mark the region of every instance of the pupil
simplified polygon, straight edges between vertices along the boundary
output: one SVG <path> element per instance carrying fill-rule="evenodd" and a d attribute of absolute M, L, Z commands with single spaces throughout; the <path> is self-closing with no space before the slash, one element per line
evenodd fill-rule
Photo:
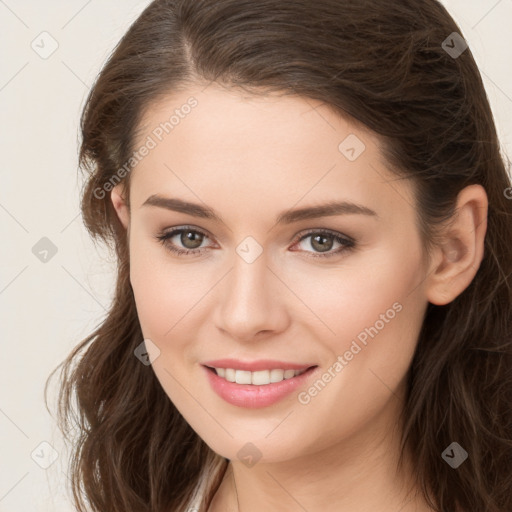
<path fill-rule="evenodd" d="M 185 247 L 192 249 L 196 248 L 200 246 L 202 241 L 201 239 L 202 235 L 198 233 L 196 233 L 192 231 L 187 231 L 182 233 L 181 237 L 181 241 Z M 192 246 L 188 246 L 186 242 L 192 242 Z"/>
<path fill-rule="evenodd" d="M 317 235 L 312 238 L 312 244 L 315 249 L 319 249 L 321 252 L 325 252 L 330 250 L 332 247 L 332 241 L 331 239 L 331 244 L 328 244 L 328 247 L 321 245 L 326 243 L 324 242 L 330 239 L 324 235 Z M 317 246 L 316 245 L 318 240 L 322 240 L 323 242 Z"/>

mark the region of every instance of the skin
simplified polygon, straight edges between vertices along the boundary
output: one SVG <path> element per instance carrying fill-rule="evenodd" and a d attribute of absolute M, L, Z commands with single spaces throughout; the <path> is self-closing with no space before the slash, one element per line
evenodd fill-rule
<path fill-rule="evenodd" d="M 419 512 L 429 510 L 411 479 L 415 471 L 407 453 L 404 470 L 396 472 L 399 434 L 398 416 L 403 403 L 405 381 L 428 302 L 440 305 L 449 303 L 469 285 L 482 261 L 488 201 L 483 187 L 473 184 L 459 194 L 457 214 L 429 258 L 424 253 L 417 225 L 413 184 L 390 174 L 380 153 L 378 137 L 353 121 L 338 116 L 325 105 L 300 96 L 253 96 L 212 84 L 167 96 L 145 111 L 135 147 L 139 147 L 153 130 L 193 94 L 199 104 L 132 170 L 128 207 L 122 182 L 111 191 L 112 202 L 129 239 L 130 275 L 143 335 L 161 350 L 151 366 L 166 393 L 195 431 L 217 453 L 230 459 L 229 467 L 208 511 L 342 511 Z M 267 358 L 318 365 L 321 375 L 350 348 L 352 341 L 398 301 L 402 308 L 307 405 L 299 403 L 296 392 L 270 407 L 251 410 L 226 403 L 212 391 L 200 363 L 226 357 L 250 360 Z M 277 215 L 288 210 L 343 199 L 373 209 L 377 215 L 346 214 L 299 221 L 289 225 L 275 225 Z M 182 199 L 214 208 L 224 223 L 142 204 L 153 194 Z M 298 241 L 308 230 L 328 229 L 355 239 L 355 248 L 330 257 L 313 257 L 322 251 L 311 236 Z M 194 244 L 176 234 L 170 242 L 181 248 L 207 247 L 204 254 L 176 256 L 155 238 L 163 231 L 186 225 L 207 233 Z M 337 147 L 351 133 L 365 143 L 365 150 L 352 162 Z M 248 235 L 254 238 L 262 249 L 260 257 L 248 264 L 235 250 Z M 250 468 L 236 454 L 250 441 L 262 455 Z M 341 245 L 327 236 L 326 251 L 334 254 Z"/>

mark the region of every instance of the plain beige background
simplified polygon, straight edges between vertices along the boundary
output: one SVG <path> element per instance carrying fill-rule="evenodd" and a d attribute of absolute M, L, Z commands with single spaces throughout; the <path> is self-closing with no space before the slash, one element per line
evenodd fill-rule
<path fill-rule="evenodd" d="M 77 170 L 78 118 L 90 86 L 114 46 L 149 1 L 77 0 L 58 1 L 0 0 L 0 43 L 3 49 L 0 76 L 1 154 L 0 221 L 1 250 L 0 273 L 0 317 L 2 352 L 0 381 L 0 512 L 68 512 L 72 510 L 66 489 L 66 455 L 60 435 L 43 402 L 43 388 L 49 372 L 104 318 L 113 283 L 113 263 L 102 248 L 95 248 L 81 222 L 78 205 L 81 180 Z M 512 0 L 443 0 L 458 23 L 480 67 L 495 117 L 504 152 L 512 158 L 512 36 L 509 25 L 512 18 Z M 49 251 L 44 257 L 41 248 Z"/>

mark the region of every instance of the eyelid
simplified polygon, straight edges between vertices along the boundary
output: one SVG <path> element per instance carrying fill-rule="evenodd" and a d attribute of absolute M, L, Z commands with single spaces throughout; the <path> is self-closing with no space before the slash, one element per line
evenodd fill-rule
<path fill-rule="evenodd" d="M 341 238 L 344 242 L 349 243 L 355 243 L 355 240 L 351 237 L 342 233 L 326 228 L 312 228 L 314 229 L 309 229 L 305 231 L 301 231 L 294 239 L 293 242 L 294 244 L 300 241 L 308 236 L 312 234 L 327 234 L 332 236 L 336 238 Z"/>
<path fill-rule="evenodd" d="M 296 245 L 309 236 L 313 234 L 324 234 L 332 236 L 342 247 L 335 251 L 326 251 L 325 254 L 320 252 L 302 251 L 291 251 L 294 252 L 304 252 L 313 258 L 322 257 L 328 258 L 333 257 L 351 249 L 355 248 L 356 242 L 352 237 L 328 228 L 310 228 L 297 234 L 292 241 L 292 246 Z M 179 256 L 198 256 L 211 247 L 204 247 L 193 249 L 185 249 L 178 247 L 170 247 L 174 244 L 168 244 L 166 242 L 181 232 L 190 231 L 197 233 L 211 240 L 213 240 L 206 231 L 199 227 L 188 225 L 182 225 L 163 230 L 160 235 L 155 237 L 165 246 L 169 245 L 168 250 L 175 253 Z"/>
<path fill-rule="evenodd" d="M 342 238 L 347 242 L 355 243 L 355 240 L 351 237 L 347 235 L 331 229 L 327 228 L 310 228 L 305 230 L 301 231 L 293 238 L 292 243 L 296 244 L 295 243 L 301 240 L 308 235 L 315 233 L 325 233 Z M 207 231 L 195 226 L 189 225 L 181 225 L 173 227 L 164 229 L 161 233 L 162 235 L 182 231 L 186 231 L 188 230 L 196 232 L 210 239 L 213 239 L 207 232 Z"/>

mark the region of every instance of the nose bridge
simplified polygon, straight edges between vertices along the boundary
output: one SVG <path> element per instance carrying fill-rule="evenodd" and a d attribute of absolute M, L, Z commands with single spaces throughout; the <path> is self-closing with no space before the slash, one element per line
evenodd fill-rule
<path fill-rule="evenodd" d="M 281 295 L 276 288 L 278 281 L 268 265 L 268 259 L 262 249 L 259 250 L 251 240 L 239 244 L 234 255 L 232 268 L 226 279 L 222 292 L 217 320 L 217 326 L 237 338 L 250 338 L 262 330 L 274 330 L 279 328 L 279 324 L 283 317 L 282 305 L 279 304 Z"/>
<path fill-rule="evenodd" d="M 253 261 L 247 260 L 237 254 L 234 259 L 233 264 L 233 268 L 228 280 L 226 300 L 223 303 L 231 309 L 231 314 L 236 312 L 243 316 L 248 316 L 261 315 L 269 305 L 269 298 L 268 294 L 269 288 L 268 284 L 270 271 L 267 265 L 267 258 L 262 254 Z"/>

